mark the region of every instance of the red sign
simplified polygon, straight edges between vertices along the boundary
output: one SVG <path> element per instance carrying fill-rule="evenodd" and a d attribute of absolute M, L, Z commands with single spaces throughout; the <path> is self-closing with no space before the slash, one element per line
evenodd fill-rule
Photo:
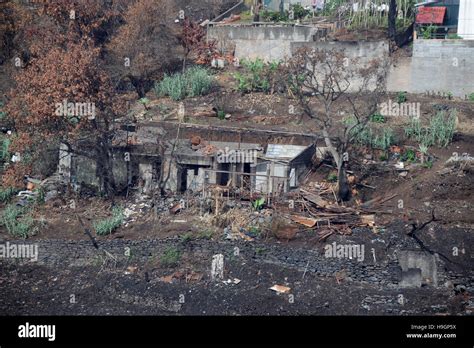
<path fill-rule="evenodd" d="M 421 24 L 443 24 L 445 15 L 446 13 L 446 7 L 420 7 L 418 11 L 418 13 L 416 17 L 416 23 Z"/>

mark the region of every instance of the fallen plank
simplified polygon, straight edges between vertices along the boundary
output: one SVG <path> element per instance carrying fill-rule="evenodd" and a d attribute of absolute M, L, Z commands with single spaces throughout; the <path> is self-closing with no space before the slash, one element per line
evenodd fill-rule
<path fill-rule="evenodd" d="M 296 215 L 291 215 L 291 219 L 296 222 L 305 226 L 310 227 L 314 227 L 318 221 L 318 219 L 310 218 L 302 216 Z"/>
<path fill-rule="evenodd" d="M 386 197 L 384 196 L 379 196 L 360 205 L 364 208 L 372 206 L 374 204 L 381 204 L 387 201 L 392 199 L 398 195 L 396 194 L 391 195 Z"/>
<path fill-rule="evenodd" d="M 331 205 L 330 203 L 320 197 L 319 195 L 313 194 L 309 192 L 302 189 L 301 188 L 301 192 L 305 193 L 304 198 L 317 206 L 324 208 Z"/>
<path fill-rule="evenodd" d="M 291 288 L 285 286 L 279 285 L 275 285 L 268 289 L 278 292 L 276 293 L 289 293 L 291 290 Z"/>

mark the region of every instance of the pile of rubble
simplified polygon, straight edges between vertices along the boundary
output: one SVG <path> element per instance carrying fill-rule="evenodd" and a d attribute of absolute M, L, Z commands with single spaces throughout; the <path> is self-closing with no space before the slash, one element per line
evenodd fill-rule
<path fill-rule="evenodd" d="M 217 215 L 205 214 L 202 218 L 203 221 L 219 228 L 223 228 L 225 239 L 232 240 L 242 239 L 248 241 L 252 241 L 256 238 L 266 235 L 271 228 L 273 216 L 273 210 L 269 209 L 264 209 L 257 211 L 249 212 L 249 207 L 235 207 Z"/>
<path fill-rule="evenodd" d="M 335 233 L 346 235 L 350 235 L 353 228 L 360 227 L 370 227 L 376 230 L 375 219 L 375 211 L 374 206 L 382 204 L 394 198 L 397 195 L 383 196 L 379 196 L 356 207 L 346 207 L 338 204 L 337 201 L 332 202 L 322 197 L 323 194 L 331 193 L 335 196 L 333 188 L 325 185 L 315 186 L 312 190 L 306 189 L 300 189 L 297 202 L 301 204 L 302 208 L 301 214 L 290 214 L 289 218 L 293 221 L 309 229 L 317 231 L 319 237 L 319 241 L 323 241 Z"/>

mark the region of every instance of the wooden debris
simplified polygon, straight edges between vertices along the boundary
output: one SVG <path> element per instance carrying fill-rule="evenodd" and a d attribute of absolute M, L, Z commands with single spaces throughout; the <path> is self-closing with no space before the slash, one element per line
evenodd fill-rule
<path fill-rule="evenodd" d="M 269 289 L 274 291 L 278 293 L 285 293 L 285 294 L 290 292 L 291 290 L 292 289 L 286 286 L 280 285 L 275 285 L 270 288 Z"/>
<path fill-rule="evenodd" d="M 316 195 L 302 189 L 301 188 L 301 192 L 305 193 L 304 197 L 303 195 L 303 198 L 320 207 L 324 208 L 331 205 L 330 204 L 330 203 L 323 199 L 318 195 Z"/>
<path fill-rule="evenodd" d="M 316 224 L 318 220 L 313 218 L 304 217 L 304 216 L 295 215 L 291 215 L 291 219 L 296 222 L 305 226 L 310 227 L 314 227 Z"/>
<path fill-rule="evenodd" d="M 129 266 L 128 266 L 125 272 L 123 273 L 127 275 L 128 275 L 136 272 L 138 268 L 139 267 Z"/>
<path fill-rule="evenodd" d="M 193 108 L 190 112 L 192 117 L 197 117 L 195 118 L 204 117 L 217 117 L 217 113 L 216 112 L 213 108 L 212 106 L 200 106 Z"/>
<path fill-rule="evenodd" d="M 364 208 L 368 208 L 376 204 L 383 204 L 383 203 L 392 199 L 398 195 L 396 194 L 392 194 L 394 195 L 386 196 L 379 196 L 362 204 L 361 207 Z"/>
<path fill-rule="evenodd" d="M 339 284 L 344 280 L 347 278 L 347 271 L 344 269 L 341 270 L 336 272 L 335 273 L 335 277 L 338 284 Z"/>
<path fill-rule="evenodd" d="M 180 202 L 176 204 L 170 209 L 170 213 L 175 214 L 176 214 L 183 208 Z"/>
<path fill-rule="evenodd" d="M 373 214 L 369 215 L 362 215 L 360 216 L 361 222 L 361 224 L 372 227 L 375 226 L 375 215 Z"/>

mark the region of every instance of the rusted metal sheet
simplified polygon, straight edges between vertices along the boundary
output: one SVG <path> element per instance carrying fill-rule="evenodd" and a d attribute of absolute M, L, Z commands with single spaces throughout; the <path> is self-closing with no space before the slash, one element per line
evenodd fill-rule
<path fill-rule="evenodd" d="M 420 7 L 418 11 L 418 13 L 416 17 L 416 23 L 419 24 L 443 24 L 446 12 L 446 7 Z"/>

